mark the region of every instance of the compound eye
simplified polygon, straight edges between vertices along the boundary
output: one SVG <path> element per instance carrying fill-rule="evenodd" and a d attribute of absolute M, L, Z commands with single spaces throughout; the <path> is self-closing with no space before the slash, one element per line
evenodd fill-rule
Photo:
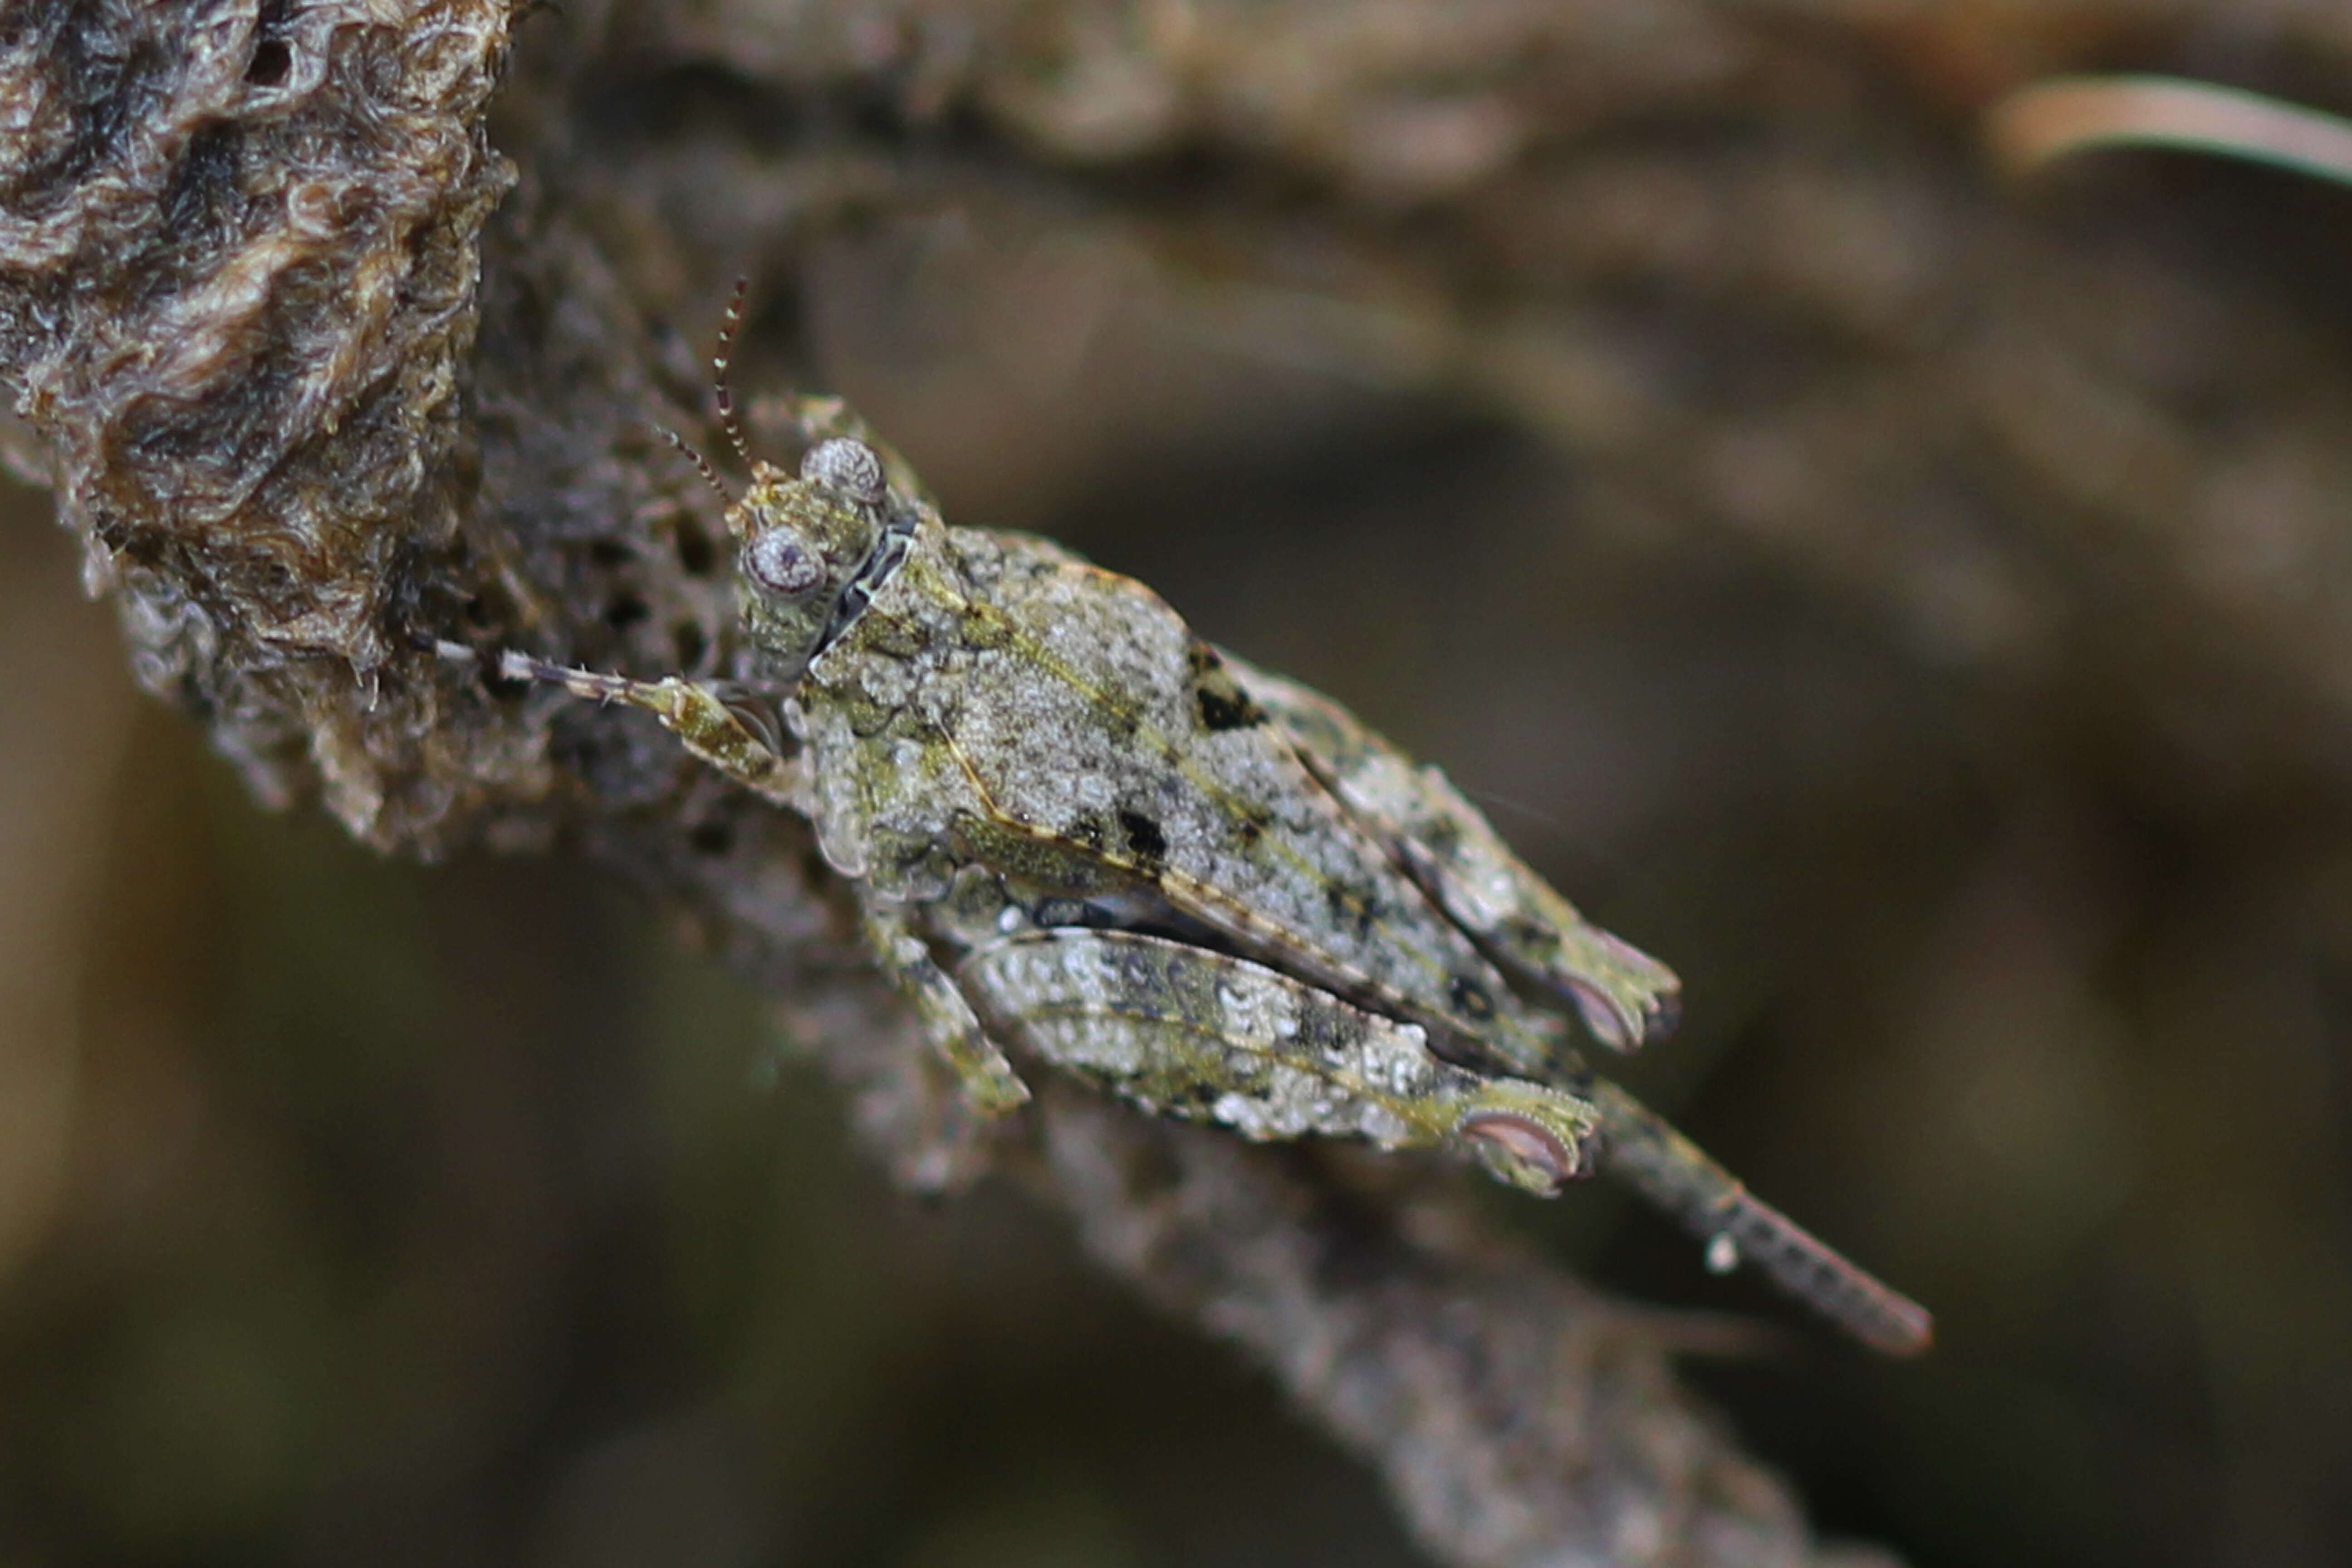
<path fill-rule="evenodd" d="M 811 595 L 826 582 L 827 571 L 822 559 L 799 534 L 788 527 L 774 527 L 758 534 L 745 547 L 742 559 L 744 572 L 759 588 L 768 595 L 788 600 L 798 600 Z"/>
<path fill-rule="evenodd" d="M 863 503 L 877 504 L 885 499 L 886 488 L 882 466 L 877 453 L 861 442 L 846 437 L 833 437 L 819 443 L 806 453 L 800 466 L 800 477 L 805 481 L 823 484 L 838 490 Z"/>

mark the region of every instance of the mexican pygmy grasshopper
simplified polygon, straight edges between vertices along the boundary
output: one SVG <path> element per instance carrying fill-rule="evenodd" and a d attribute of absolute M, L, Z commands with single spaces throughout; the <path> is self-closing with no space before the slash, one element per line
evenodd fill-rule
<path fill-rule="evenodd" d="M 1034 537 L 947 527 L 907 467 L 833 402 L 798 405 L 809 447 L 795 476 L 751 458 L 729 399 L 724 338 L 716 387 L 724 426 L 752 477 L 725 514 L 738 548 L 742 627 L 774 685 L 798 750 L 787 756 L 714 689 L 677 676 L 647 682 L 505 656 L 503 672 L 652 710 L 696 757 L 812 821 L 827 862 L 854 886 L 871 952 L 982 1112 L 1010 1112 L 1029 1096 L 1006 1048 L 1102 1082 L 1148 1109 L 1271 1140 L 1324 1133 L 1466 1152 L 1501 1181 L 1546 1196 L 1598 1168 L 1614 1173 L 1704 1237 L 1718 1271 L 1745 1259 L 1872 1346 L 1898 1354 L 1926 1348 L 1929 1316 L 1773 1210 L 1634 1099 L 1587 1068 L 1569 1041 L 1563 1005 L 1604 1045 L 1625 1051 L 1672 1030 L 1679 983 L 1665 966 L 1583 920 L 1433 767 L 1417 766 L 1332 701 L 1204 643 L 1152 592 Z"/>

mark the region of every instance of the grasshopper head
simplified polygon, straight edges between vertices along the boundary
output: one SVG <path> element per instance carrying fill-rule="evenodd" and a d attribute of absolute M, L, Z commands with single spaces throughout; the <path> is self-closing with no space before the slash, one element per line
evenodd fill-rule
<path fill-rule="evenodd" d="M 795 478 L 764 462 L 754 464 L 751 488 L 728 511 L 728 525 L 740 541 L 740 595 L 745 628 L 752 641 L 782 672 L 797 678 L 826 640 L 845 591 L 869 563 L 882 540 L 887 501 L 882 467 L 874 451 L 856 440 L 836 437 L 821 442 L 807 453 Z"/>

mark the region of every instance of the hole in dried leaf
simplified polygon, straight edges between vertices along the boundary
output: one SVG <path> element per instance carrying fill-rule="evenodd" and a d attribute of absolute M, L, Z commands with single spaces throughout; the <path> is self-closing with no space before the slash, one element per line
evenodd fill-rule
<path fill-rule="evenodd" d="M 289 47 L 281 40 L 264 39 L 257 45 L 244 78 L 249 84 L 267 87 L 281 84 L 290 73 L 291 53 Z"/>

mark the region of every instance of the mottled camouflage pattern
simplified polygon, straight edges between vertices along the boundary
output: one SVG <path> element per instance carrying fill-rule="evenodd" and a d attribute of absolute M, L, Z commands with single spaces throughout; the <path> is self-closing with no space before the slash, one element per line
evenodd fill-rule
<path fill-rule="evenodd" d="M 1901 1352 L 1926 1345 L 1927 1317 L 1774 1212 L 1622 1091 L 1594 1078 L 1569 1040 L 1562 1002 L 1606 1045 L 1624 1050 L 1671 1031 L 1679 987 L 1669 969 L 1593 926 L 1512 854 L 1484 818 L 1434 768 L 1418 767 L 1328 700 L 1211 648 L 1150 590 L 1036 538 L 947 527 L 902 463 L 830 402 L 801 409 L 813 445 L 796 478 L 760 462 L 728 517 L 741 551 L 744 628 L 774 680 L 799 754 L 787 760 L 718 691 L 674 678 L 645 683 L 509 658 L 507 668 L 653 710 L 697 755 L 812 820 L 826 860 L 856 888 L 870 946 L 980 1110 L 1001 1114 L 1028 1098 L 1007 1048 L 1097 1079 L 1145 1107 L 1272 1140 L 1322 1133 L 1468 1153 L 1501 1180 L 1543 1194 L 1605 1165 L 1709 1238 L 1711 1261 L 1750 1259 L 1870 1343 Z"/>

